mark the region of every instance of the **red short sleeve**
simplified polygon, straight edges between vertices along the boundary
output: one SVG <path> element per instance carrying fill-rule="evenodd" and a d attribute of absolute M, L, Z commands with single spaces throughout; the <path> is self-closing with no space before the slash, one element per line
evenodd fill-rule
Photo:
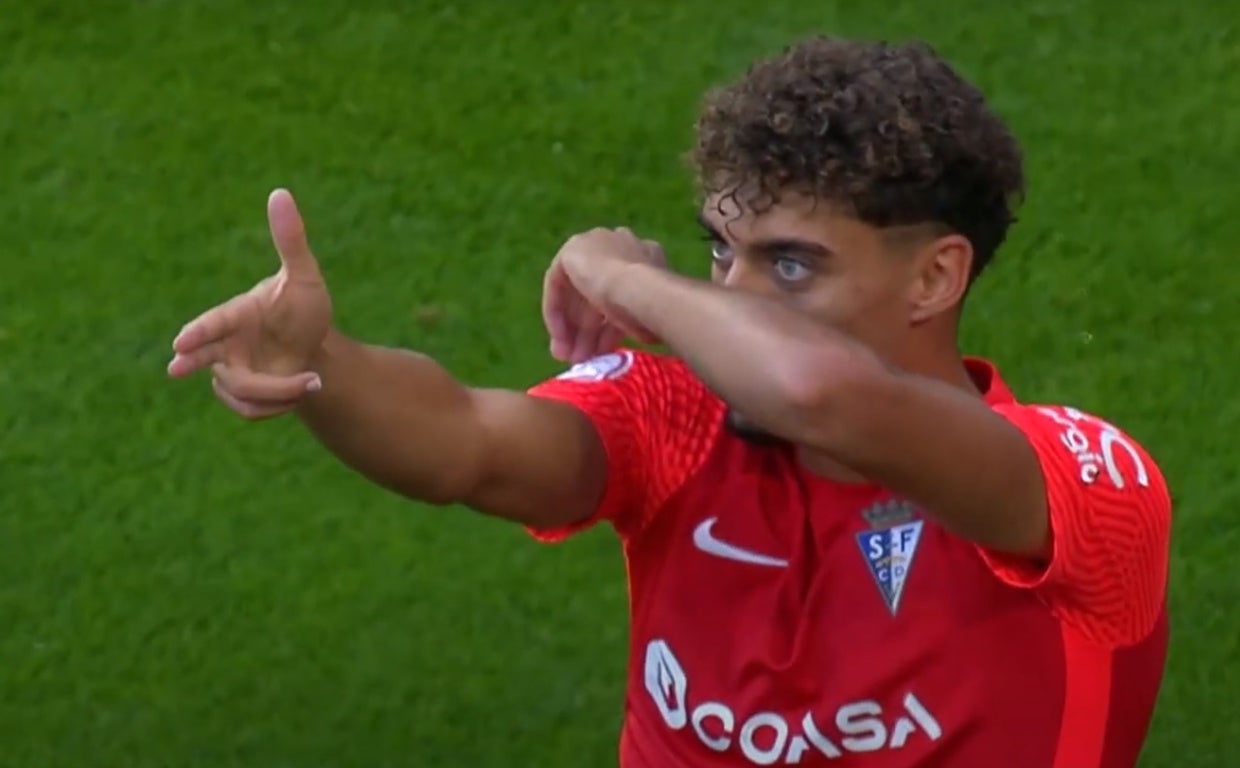
<path fill-rule="evenodd" d="M 608 463 L 608 477 L 603 499 L 593 516 L 561 529 L 529 531 L 539 541 L 558 542 L 601 521 L 609 521 L 622 537 L 628 538 L 642 529 L 676 489 L 700 466 L 718 435 L 725 407 L 679 360 L 625 349 L 579 364 L 555 378 L 531 387 L 528 394 L 569 403 L 588 416 L 603 443 Z"/>
<path fill-rule="evenodd" d="M 1058 406 L 1007 406 L 995 408 L 1026 435 L 1037 453 L 1045 479 L 1053 540 L 1052 560 L 1044 567 L 995 553 L 983 552 L 983 556 L 999 578 L 1010 585 L 1037 590 L 1062 620 L 1067 621 L 1095 641 L 1114 647 L 1139 642 L 1153 629 L 1165 606 L 1172 506 L 1165 480 L 1152 458 L 1139 444 L 1110 424 L 1074 409 Z"/>

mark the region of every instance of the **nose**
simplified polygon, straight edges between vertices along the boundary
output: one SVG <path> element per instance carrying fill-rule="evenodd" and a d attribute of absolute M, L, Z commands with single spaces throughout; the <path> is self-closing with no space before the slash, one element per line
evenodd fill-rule
<path fill-rule="evenodd" d="M 732 262 L 720 281 L 721 285 L 726 288 L 768 297 L 772 296 L 776 293 L 776 289 L 765 272 L 756 265 L 743 259 L 737 259 Z"/>

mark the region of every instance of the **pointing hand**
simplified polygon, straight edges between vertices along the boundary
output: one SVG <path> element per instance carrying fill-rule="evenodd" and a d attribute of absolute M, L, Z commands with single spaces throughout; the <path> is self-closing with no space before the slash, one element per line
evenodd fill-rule
<path fill-rule="evenodd" d="M 174 356 L 167 369 L 172 378 L 183 378 L 210 367 L 216 396 L 232 411 L 250 420 L 269 418 L 292 410 L 303 395 L 322 386 L 319 377 L 310 367 L 332 324 L 332 303 L 317 262 L 309 248 L 303 223 L 290 192 L 276 189 L 269 197 L 267 211 L 272 238 L 280 260 L 280 269 L 248 290 L 209 310 L 187 323 L 173 341 Z"/>

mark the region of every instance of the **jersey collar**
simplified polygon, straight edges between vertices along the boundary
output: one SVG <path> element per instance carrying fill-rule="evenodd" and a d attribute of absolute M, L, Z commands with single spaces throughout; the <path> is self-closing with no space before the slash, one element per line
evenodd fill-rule
<path fill-rule="evenodd" d="M 985 402 L 990 405 L 996 405 L 1016 402 L 1015 396 L 1003 380 L 995 365 L 989 361 L 981 358 L 966 357 L 963 362 L 967 372 L 974 383 L 982 394 Z"/>

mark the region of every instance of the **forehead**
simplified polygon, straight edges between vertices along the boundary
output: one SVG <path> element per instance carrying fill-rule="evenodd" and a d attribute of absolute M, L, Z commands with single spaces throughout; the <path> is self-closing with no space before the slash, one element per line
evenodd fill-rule
<path fill-rule="evenodd" d="M 710 196 L 704 201 L 701 211 L 701 218 L 714 229 L 739 242 L 794 239 L 818 242 L 834 250 L 832 244 L 876 235 L 876 230 L 841 211 L 838 206 L 799 194 L 782 196 L 777 203 L 764 205 L 756 212 L 751 207 L 743 205 L 734 195 L 719 193 Z"/>
<path fill-rule="evenodd" d="M 761 206 L 756 212 L 728 193 L 711 194 L 703 203 L 699 216 L 709 228 L 738 244 L 798 241 L 815 243 L 838 255 L 875 249 L 900 253 L 907 253 L 947 233 L 941 225 L 930 223 L 898 225 L 880 227 L 864 222 L 837 204 L 800 194 L 783 194 L 776 203 Z"/>

